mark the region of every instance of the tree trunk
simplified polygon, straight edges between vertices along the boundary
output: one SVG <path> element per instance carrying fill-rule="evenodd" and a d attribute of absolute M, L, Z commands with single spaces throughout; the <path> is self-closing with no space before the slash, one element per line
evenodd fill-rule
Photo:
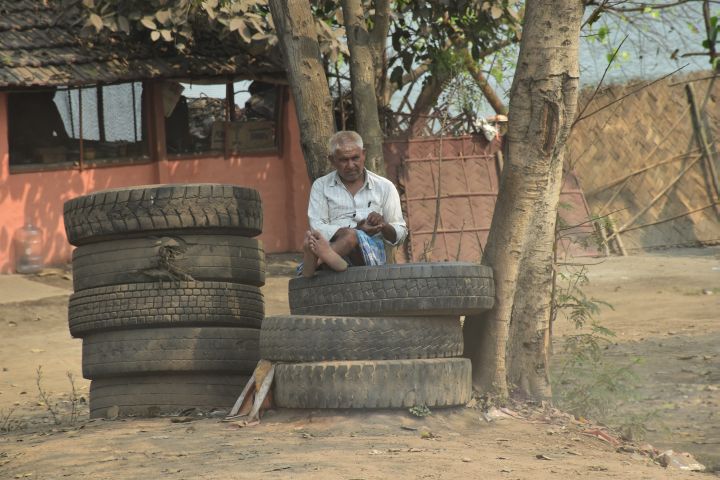
<path fill-rule="evenodd" d="M 310 4 L 307 0 L 270 0 L 269 5 L 283 55 L 294 99 L 301 138 L 301 145 L 311 181 L 329 172 L 329 163 L 327 153 L 327 142 L 335 130 L 331 95 L 322 62 Z"/>
<path fill-rule="evenodd" d="M 563 154 L 552 166 L 544 196 L 537 204 L 531 220 L 526 246 L 523 254 L 514 301 L 510 325 L 508 353 L 508 379 L 513 394 L 521 398 L 539 400 L 551 400 L 552 394 L 549 377 L 550 341 L 550 322 L 554 276 L 554 248 L 556 236 L 555 231 L 558 207 L 563 178 Z"/>
<path fill-rule="evenodd" d="M 373 60 L 375 80 L 376 96 L 379 102 L 378 106 L 381 113 L 389 105 L 389 99 L 386 101 L 385 91 L 387 71 L 387 42 L 390 24 L 390 17 L 391 13 L 390 0 L 374 0 L 375 13 L 373 17 L 373 27 L 370 33 L 370 43 Z"/>
<path fill-rule="evenodd" d="M 445 87 L 446 83 L 452 78 L 448 70 L 443 69 L 442 71 L 434 73 L 428 78 L 427 78 L 410 114 L 408 132 L 412 136 L 418 136 L 422 135 L 424 128 L 428 123 L 428 116 L 431 110 L 436 104 Z"/>
<path fill-rule="evenodd" d="M 383 142 L 384 138 L 380 124 L 378 112 L 375 77 L 375 65 L 370 35 L 367 29 L 361 0 L 342 0 L 342 7 L 350 55 L 350 64 L 351 82 L 355 117 L 358 133 L 362 136 L 366 150 L 366 161 L 369 169 L 381 175 L 385 175 L 385 167 L 383 157 Z"/>
<path fill-rule="evenodd" d="M 552 263 L 543 260 L 532 229 L 536 208 L 541 222 L 547 221 L 546 212 L 555 205 L 554 217 L 558 201 L 549 197 L 560 194 L 553 189 L 554 173 L 562 167 L 562 153 L 576 111 L 579 77 L 578 56 L 579 34 L 583 11 L 583 0 L 529 0 L 526 4 L 523 33 L 510 100 L 508 133 L 506 137 L 506 160 L 483 263 L 492 267 L 495 273 L 496 301 L 494 308 L 481 317 L 468 317 L 465 322 L 466 353 L 473 361 L 473 383 L 478 390 L 504 396 L 508 394 L 506 360 L 510 322 L 516 296 L 530 292 L 517 289 L 519 274 L 530 264 L 537 264 L 537 275 L 547 274 Z M 543 320 L 531 318 L 525 320 L 518 328 L 526 338 L 531 338 Z M 530 301 L 540 310 L 551 301 L 548 294 L 538 295 Z M 534 280 L 536 275 L 523 272 L 523 280 Z M 531 314 L 539 311 L 533 307 Z"/>

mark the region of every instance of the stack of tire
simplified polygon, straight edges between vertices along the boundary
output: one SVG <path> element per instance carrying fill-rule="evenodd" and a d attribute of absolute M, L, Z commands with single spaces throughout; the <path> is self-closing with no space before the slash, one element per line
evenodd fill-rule
<path fill-rule="evenodd" d="M 402 264 L 352 268 L 340 273 L 322 271 L 311 278 L 293 278 L 288 285 L 291 315 L 267 317 L 262 325 L 260 345 L 262 358 L 282 363 L 276 366 L 274 400 L 278 406 L 290 408 L 359 408 L 446 407 L 465 404 L 471 397 L 471 368 L 469 359 L 462 358 L 463 342 L 460 316 L 480 313 L 492 307 L 494 300 L 494 284 L 491 269 L 477 264 L 450 263 Z"/>
<path fill-rule="evenodd" d="M 259 330 L 264 314 L 264 301 L 260 288 L 265 282 L 265 259 L 261 243 L 254 238 L 262 231 L 262 208 L 258 192 L 252 189 L 229 185 L 204 184 L 146 186 L 102 191 L 70 200 L 64 204 L 65 229 L 69 242 L 77 247 L 73 254 L 74 292 L 69 301 L 69 326 L 72 337 L 83 338 L 82 375 L 91 380 L 89 402 L 91 418 L 110 416 L 151 416 L 194 408 L 201 411 L 230 408 L 242 390 L 259 359 Z"/>

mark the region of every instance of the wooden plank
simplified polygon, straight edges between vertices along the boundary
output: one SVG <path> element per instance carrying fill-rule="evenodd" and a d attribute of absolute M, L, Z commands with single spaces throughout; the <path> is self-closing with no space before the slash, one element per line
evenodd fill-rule
<path fill-rule="evenodd" d="M 273 363 L 265 376 L 260 387 L 255 396 L 255 400 L 252 409 L 248 415 L 250 421 L 259 419 L 260 410 L 270 390 L 274 378 L 275 366 Z"/>
<path fill-rule="evenodd" d="M 691 111 L 696 139 L 703 153 L 703 158 L 709 174 L 711 178 L 711 184 L 714 189 L 715 198 L 710 200 L 720 200 L 720 188 L 718 181 L 717 173 L 715 169 L 713 156 L 709 146 L 705 130 L 695 99 L 692 85 L 689 82 L 685 87 Z M 720 206 L 716 202 L 715 207 L 716 214 L 720 217 Z"/>
<path fill-rule="evenodd" d="M 254 372 L 233 406 L 228 415 L 228 418 L 236 416 L 245 401 L 245 399 L 252 388 L 254 388 L 256 376 Z"/>

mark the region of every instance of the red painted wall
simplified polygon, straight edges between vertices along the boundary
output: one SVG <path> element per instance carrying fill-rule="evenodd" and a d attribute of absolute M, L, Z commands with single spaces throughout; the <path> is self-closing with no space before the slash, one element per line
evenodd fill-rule
<path fill-rule="evenodd" d="M 226 183 L 252 187 L 261 193 L 264 211 L 264 230 L 260 238 L 267 253 L 300 251 L 307 222 L 306 211 L 310 185 L 300 146 L 299 130 L 292 99 L 284 105 L 280 152 L 267 155 L 199 158 L 180 160 L 160 160 L 149 164 L 88 169 L 81 172 L 77 170 L 63 170 L 16 174 L 10 174 L 7 132 L 7 95 L 0 92 L 0 273 L 14 272 L 14 234 L 28 221 L 39 227 L 42 233 L 46 265 L 56 265 L 70 262 L 72 247 L 68 244 L 65 236 L 62 213 L 63 204 L 66 200 L 102 189 L 159 183 Z"/>

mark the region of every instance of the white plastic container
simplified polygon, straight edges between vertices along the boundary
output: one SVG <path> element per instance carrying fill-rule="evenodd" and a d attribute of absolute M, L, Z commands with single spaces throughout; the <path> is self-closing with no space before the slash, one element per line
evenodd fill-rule
<path fill-rule="evenodd" d="M 29 223 L 15 233 L 15 269 L 17 273 L 26 274 L 37 273 L 43 269 L 43 259 L 42 236 L 40 231 L 30 223 Z"/>

